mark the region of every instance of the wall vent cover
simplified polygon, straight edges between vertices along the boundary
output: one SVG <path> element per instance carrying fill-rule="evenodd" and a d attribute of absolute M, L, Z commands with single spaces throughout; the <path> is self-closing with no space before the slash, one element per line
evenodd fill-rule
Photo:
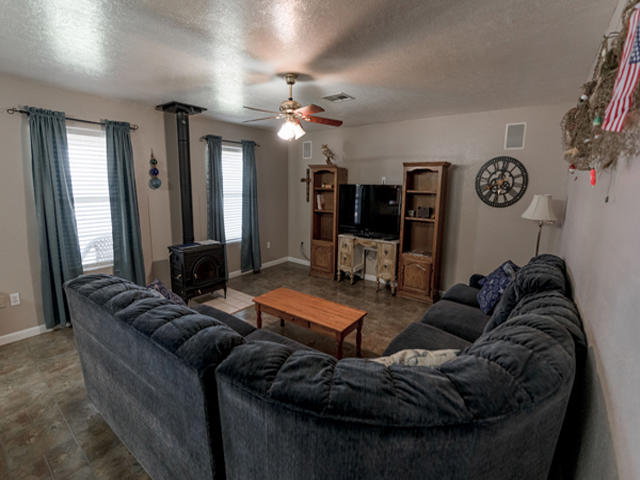
<path fill-rule="evenodd" d="M 307 160 L 312 159 L 312 141 L 307 141 L 303 142 L 303 159 Z"/>
<path fill-rule="evenodd" d="M 339 93 L 322 97 L 324 99 L 334 103 L 337 103 L 349 101 L 356 99 L 352 96 L 343 92 Z"/>
<path fill-rule="evenodd" d="M 505 150 L 520 150 L 524 149 L 525 144 L 526 124 L 524 121 L 519 123 L 512 123 L 506 124 L 504 147 Z"/>

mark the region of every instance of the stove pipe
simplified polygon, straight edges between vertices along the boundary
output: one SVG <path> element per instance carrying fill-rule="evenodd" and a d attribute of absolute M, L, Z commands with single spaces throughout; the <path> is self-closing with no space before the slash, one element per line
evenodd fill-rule
<path fill-rule="evenodd" d="M 189 115 L 199 114 L 207 109 L 204 108 L 186 104 L 175 101 L 156 106 L 156 109 L 165 112 L 175 113 L 177 122 L 177 136 L 178 158 L 180 177 L 180 188 L 183 244 L 193 243 L 194 239 L 191 172 L 190 163 L 189 117 Z"/>

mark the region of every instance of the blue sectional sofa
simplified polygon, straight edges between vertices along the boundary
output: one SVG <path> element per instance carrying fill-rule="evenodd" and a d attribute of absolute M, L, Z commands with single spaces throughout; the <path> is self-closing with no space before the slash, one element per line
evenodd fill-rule
<path fill-rule="evenodd" d="M 94 275 L 71 280 L 66 288 L 89 396 L 116 432 L 153 478 L 300 479 L 544 479 L 548 476 L 574 382 L 577 360 L 584 352 L 585 340 L 578 313 L 572 301 L 562 259 L 542 254 L 523 267 L 503 295 L 491 316 L 482 315 L 475 301 L 477 284 L 454 286 L 416 322 L 391 341 L 386 354 L 409 348 L 460 348 L 458 357 L 438 367 L 385 366 L 365 359 L 346 358 L 341 361 L 265 330 L 257 330 L 240 319 L 203 306 L 195 310 L 173 305 L 145 289 L 116 278 Z"/>

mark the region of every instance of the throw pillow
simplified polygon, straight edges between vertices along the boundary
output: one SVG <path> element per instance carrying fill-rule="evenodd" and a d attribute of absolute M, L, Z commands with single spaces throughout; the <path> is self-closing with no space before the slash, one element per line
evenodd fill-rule
<path fill-rule="evenodd" d="M 388 356 L 385 356 L 372 359 L 372 361 L 379 363 L 388 367 L 392 365 L 415 366 L 422 366 L 435 367 L 455 358 L 460 350 L 454 349 L 433 350 L 417 349 L 405 349 Z"/>
<path fill-rule="evenodd" d="M 150 283 L 147 288 L 154 290 L 173 303 L 181 305 L 186 305 L 183 299 L 167 288 L 165 284 L 161 281 L 157 279 Z"/>
<path fill-rule="evenodd" d="M 478 303 L 482 311 L 486 314 L 490 314 L 501 297 L 506 287 L 512 282 L 519 267 L 510 260 L 508 260 L 486 277 L 485 281 L 477 296 Z"/>
<path fill-rule="evenodd" d="M 483 333 L 487 333 L 489 332 L 506 321 L 517 304 L 518 299 L 517 298 L 515 286 L 515 281 L 512 281 L 505 289 L 500 299 L 494 308 L 492 316 L 485 326 Z"/>

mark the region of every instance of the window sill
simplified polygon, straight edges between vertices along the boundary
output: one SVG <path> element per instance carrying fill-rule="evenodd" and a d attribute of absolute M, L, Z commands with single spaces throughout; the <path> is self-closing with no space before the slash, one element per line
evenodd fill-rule
<path fill-rule="evenodd" d="M 224 243 L 226 244 L 241 243 L 241 239 L 234 239 L 230 240 L 228 240 Z"/>
<path fill-rule="evenodd" d="M 102 271 L 108 272 L 112 273 L 113 269 L 113 264 L 105 264 L 103 265 L 95 265 L 83 266 L 83 273 L 93 272 L 96 273 Z"/>

